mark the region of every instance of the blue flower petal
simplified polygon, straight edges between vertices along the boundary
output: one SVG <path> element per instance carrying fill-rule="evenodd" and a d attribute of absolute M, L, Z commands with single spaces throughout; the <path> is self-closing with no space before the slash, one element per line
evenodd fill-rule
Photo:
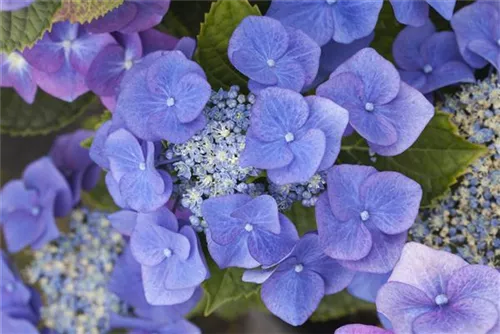
<path fill-rule="evenodd" d="M 359 218 L 346 221 L 339 221 L 333 214 L 329 205 L 327 193 L 320 196 L 316 204 L 316 218 L 318 229 L 320 244 L 324 252 L 333 259 L 346 260 L 359 260 L 367 256 L 372 248 L 372 238 L 370 232 Z"/>
<path fill-rule="evenodd" d="M 231 217 L 246 222 L 251 223 L 253 227 L 276 234 L 280 234 L 280 223 L 277 204 L 274 198 L 268 195 L 262 195 L 253 199 L 237 208 L 231 213 Z"/>
<path fill-rule="evenodd" d="M 324 282 L 320 275 L 311 270 L 304 270 L 299 273 L 292 269 L 286 271 L 276 272 L 262 285 L 262 299 L 267 308 L 275 315 L 284 321 L 292 325 L 297 326 L 303 324 L 312 314 L 318 306 L 324 295 Z"/>
<path fill-rule="evenodd" d="M 383 4 L 383 0 L 360 1 L 344 0 L 340 0 L 332 6 L 334 25 L 334 30 L 333 39 L 338 42 L 343 43 L 350 43 L 357 39 L 359 39 L 367 36 L 374 30 Z"/>
<path fill-rule="evenodd" d="M 281 185 L 289 183 L 306 182 L 312 177 L 317 170 L 324 156 L 326 147 L 326 136 L 320 129 L 311 129 L 301 138 L 294 141 L 289 144 L 290 148 L 294 155 L 294 158 L 291 163 L 286 166 L 281 168 L 268 170 L 268 176 L 271 181 L 277 184 Z"/>
<path fill-rule="evenodd" d="M 270 142 L 265 142 L 255 138 L 252 134 L 247 132 L 245 147 L 244 151 L 241 154 L 239 160 L 240 166 L 244 167 L 251 166 L 258 168 L 271 169 L 283 167 L 289 164 L 293 159 L 293 153 L 283 140 L 278 140 Z"/>
<path fill-rule="evenodd" d="M 136 224 L 132 234 L 130 243 L 131 249 L 135 259 L 141 264 L 147 266 L 156 266 L 161 265 L 166 270 L 171 266 L 170 262 L 175 259 L 187 260 L 190 254 L 191 247 L 190 240 L 186 237 L 178 233 L 168 230 L 151 222 L 141 221 Z M 170 250 L 169 254 L 166 254 L 166 250 Z"/>
<path fill-rule="evenodd" d="M 388 234 L 396 234 L 404 232 L 412 226 L 416 219 L 419 211 L 420 202 L 422 198 L 422 188 L 418 183 L 401 174 L 394 172 L 381 172 L 370 176 L 364 181 L 361 187 L 360 196 L 362 200 L 365 204 L 364 208 L 369 214 L 368 220 L 376 226 L 382 232 Z"/>
<path fill-rule="evenodd" d="M 309 117 L 304 126 L 305 129 L 314 128 L 319 129 L 325 134 L 326 140 L 326 148 L 325 153 L 318 169 L 319 171 L 324 170 L 332 166 L 336 159 L 340 151 L 340 147 L 342 136 L 348 123 L 349 115 L 347 111 L 341 107 L 327 99 L 314 96 L 310 96 L 305 98 L 309 106 Z"/>
<path fill-rule="evenodd" d="M 413 1 L 405 0 L 390 0 L 397 20 L 402 23 L 408 25 L 418 27 L 424 25 L 429 15 L 429 7 L 427 3 L 422 0 Z"/>
<path fill-rule="evenodd" d="M 232 267 L 236 267 L 248 269 L 255 268 L 260 265 L 250 254 L 248 247 L 248 235 L 238 238 L 235 242 L 225 245 L 220 245 L 214 241 L 211 235 L 210 229 L 206 229 L 207 244 L 209 252 L 212 258 L 221 269 Z"/>
<path fill-rule="evenodd" d="M 277 263 L 288 256 L 299 239 L 296 229 L 293 223 L 286 218 L 285 216 L 280 214 L 279 219 L 281 232 L 279 235 L 266 230 L 256 230 L 255 232 L 251 233 L 248 239 L 248 248 L 251 256 L 264 266 L 269 266 Z"/>

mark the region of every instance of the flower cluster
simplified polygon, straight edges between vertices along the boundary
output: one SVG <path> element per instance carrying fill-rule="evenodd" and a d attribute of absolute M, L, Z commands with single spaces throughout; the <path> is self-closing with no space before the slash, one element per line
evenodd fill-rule
<path fill-rule="evenodd" d="M 24 273 L 29 284 L 36 284 L 40 289 L 44 303 L 40 311 L 42 321 L 46 327 L 53 329 L 58 333 L 101 333 L 107 331 L 110 327 L 110 312 L 119 312 L 124 306 L 120 303 L 119 299 L 108 291 L 107 284 L 115 262 L 124 245 L 124 241 L 120 234 L 112 230 L 110 222 L 106 219 L 105 214 L 98 212 L 89 212 L 84 209 L 73 211 L 71 216 L 70 231 L 34 253 L 34 260 Z"/>
<path fill-rule="evenodd" d="M 443 109 L 451 113 L 451 120 L 458 126 L 459 132 L 471 142 L 488 146 L 490 152 L 470 166 L 461 182 L 446 197 L 441 200 L 435 209 L 427 210 L 422 213 L 421 218 L 410 231 L 410 235 L 413 240 L 423 243 L 429 246 L 455 252 L 470 263 L 487 264 L 497 268 L 500 264 L 500 113 L 500 85 L 496 75 L 477 84 L 463 86 L 462 91 L 446 99 Z"/>
<path fill-rule="evenodd" d="M 235 15 L 241 22 L 230 22 L 232 36 L 223 36 L 227 29 L 202 25 L 198 55 L 193 61 L 195 42 L 189 38 L 177 39 L 152 28 L 163 21 L 171 0 L 127 0 L 101 18 L 85 23 L 57 22 L 30 48 L 1 56 L 1 87 L 12 87 L 28 104 L 33 102 L 38 87 L 54 97 L 70 102 L 91 90 L 113 114 L 95 132 L 80 130 L 57 138 L 48 156 L 29 164 L 21 179 L 8 182 L 1 190 L 0 220 L 9 253 L 31 246 L 35 258 L 26 270 L 28 282 L 39 287 L 45 304 L 41 306 L 36 293 L 25 286 L 6 261 L 2 263 L 1 321 L 13 332 L 33 332 L 42 325 L 57 333 L 103 333 L 119 327 L 138 333 L 200 333 L 198 328 L 183 318 L 202 300 L 202 290 L 224 275 L 210 270 L 205 256 L 234 280 L 245 269 L 241 281 L 252 284 L 269 311 L 291 325 L 302 325 L 315 311 L 324 297 L 346 290 L 353 295 L 376 304 L 379 313 L 395 333 L 459 333 L 490 334 L 500 332 L 500 272 L 486 265 L 498 266 L 500 189 L 499 159 L 500 91 L 496 77 L 466 88 L 454 98 L 447 98 L 443 105 L 468 141 L 488 146 L 490 154 L 474 164 L 438 208 L 424 210 L 416 226 L 423 189 L 417 182 L 378 163 L 379 168 L 339 162 L 343 138 L 356 132 L 368 144 L 372 163 L 375 153 L 390 160 L 411 148 L 435 114 L 431 93 L 446 86 L 475 81 L 474 70 L 489 64 L 499 69 L 499 7 L 491 0 L 477 1 L 454 14 L 456 0 L 390 0 L 397 20 L 410 26 L 403 29 L 392 44 L 395 66 L 370 45 L 383 0 L 273 0 L 265 16 Z M 100 181 L 101 169 L 106 171 L 105 184 L 119 211 L 111 213 L 89 211 L 81 206 L 81 191 L 92 189 Z M 429 18 L 429 6 L 451 23 L 453 31 L 438 32 Z M 338 333 L 392 333 L 385 330 L 356 325 L 339 329 Z M 73 210 L 69 231 L 61 236 L 54 218 L 67 216 Z M 315 222 L 303 222 L 299 206 L 314 207 Z M 1 9 L 16 10 L 32 2 L 3 0 Z M 209 66 L 204 53 L 207 43 L 216 55 Z M 240 87 L 217 76 L 227 69 Z M 201 42 L 214 31 L 227 40 Z M 93 136 L 89 152 L 79 145 Z M 297 227 L 308 226 L 308 233 L 299 235 Z M 220 0 L 211 8 L 209 16 L 219 9 Z M 405 244 L 409 232 L 413 241 L 424 242 Z M 250 8 L 245 1 L 230 4 Z M 426 244 L 449 251 L 431 249 Z"/>
<path fill-rule="evenodd" d="M 201 220 L 201 205 L 204 199 L 217 196 L 235 193 L 257 193 L 256 185 L 244 182 L 250 177 L 257 177 L 260 170 L 250 167 L 243 168 L 239 164 L 239 158 L 245 144 L 245 134 L 250 123 L 249 118 L 250 110 L 255 100 L 255 96 L 240 94 L 238 86 L 232 86 L 229 91 L 223 91 L 213 92 L 203 112 L 207 120 L 207 125 L 186 142 L 181 144 L 169 144 L 165 153 L 166 162 L 170 162 L 180 182 L 178 189 L 181 204 L 193 213 L 191 220 L 192 225 L 198 228 L 205 224 Z"/>

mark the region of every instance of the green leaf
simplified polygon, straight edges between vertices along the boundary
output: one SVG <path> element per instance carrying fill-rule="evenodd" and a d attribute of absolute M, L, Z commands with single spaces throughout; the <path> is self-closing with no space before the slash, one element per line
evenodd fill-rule
<path fill-rule="evenodd" d="M 243 269 L 233 267 L 222 270 L 212 261 L 210 259 L 208 263 L 209 266 L 211 277 L 202 284 L 206 297 L 206 302 L 204 312 L 204 316 L 208 316 L 221 307 L 231 302 L 240 301 L 246 299 L 259 292 L 259 285 L 251 283 L 242 282 Z"/>
<path fill-rule="evenodd" d="M 257 6 L 252 6 L 245 0 L 219 0 L 213 3 L 209 13 L 205 15 L 205 20 L 202 24 L 198 38 L 198 47 L 196 56 L 200 65 L 204 68 L 207 78 L 213 89 L 223 88 L 228 90 L 231 85 L 238 85 L 242 88 L 246 88 L 247 84 L 247 78 L 237 71 L 231 64 L 227 55 L 227 49 L 229 40 L 234 30 L 238 26 L 242 19 L 250 15 L 261 15 Z"/>
<path fill-rule="evenodd" d="M 315 211 L 314 207 L 305 207 L 299 202 L 294 202 L 289 210 L 283 213 L 293 222 L 296 227 L 299 234 L 301 236 L 308 232 L 317 230 L 315 216 Z"/>
<path fill-rule="evenodd" d="M 384 1 L 384 3 L 377 22 L 375 29 L 375 36 L 374 41 L 370 44 L 375 50 L 385 58 L 393 62 L 392 51 L 392 45 L 395 39 L 398 34 L 404 27 L 404 25 L 400 24 L 396 19 L 393 13 L 392 6 L 389 1 Z"/>
<path fill-rule="evenodd" d="M 200 22 L 203 21 L 205 14 L 209 12 L 211 5 L 214 0 L 193 0 L 189 1 L 172 1 L 168 12 L 162 23 L 167 29 L 168 33 L 177 37 L 183 37 L 188 36 L 196 38 L 200 31 Z"/>
<path fill-rule="evenodd" d="M 27 7 L 14 11 L 6 11 L 0 12 L 0 20 L 1 24 L 0 33 L 0 51 L 9 53 L 15 50 L 22 50 L 28 46 L 32 46 L 36 41 L 42 37 L 45 32 L 51 28 L 53 20 L 55 14 L 61 6 L 61 0 L 37 0 Z"/>
<path fill-rule="evenodd" d="M 367 144 L 359 135 L 353 135 L 343 139 L 341 151 L 337 164 L 343 163 L 372 165 L 379 170 L 400 172 L 418 182 L 423 187 L 423 197 L 421 205 L 425 207 L 430 205 L 433 199 L 443 194 L 450 187 L 472 162 L 488 151 L 485 147 L 473 144 L 458 136 L 457 128 L 450 122 L 450 114 L 438 111 L 417 140 L 408 150 L 397 156 L 391 157 L 376 156 L 375 162 L 371 161 Z"/>
<path fill-rule="evenodd" d="M 376 312 L 375 305 L 356 298 L 352 296 L 345 290 L 338 293 L 324 297 L 317 309 L 310 318 L 311 321 L 319 321 L 323 322 L 348 316 L 363 311 L 369 311 Z"/>
<path fill-rule="evenodd" d="M 37 93 L 36 99 L 33 104 L 27 104 L 13 89 L 0 89 L 1 99 L 0 105 L 1 109 L 0 120 L 0 127 L 2 132 L 15 136 L 28 136 L 45 134 L 59 129 L 67 125 L 83 114 L 94 99 L 93 95 L 89 93 L 80 97 L 75 101 L 71 103 L 66 102 L 53 97 L 40 90 Z"/>
<path fill-rule="evenodd" d="M 68 20 L 72 23 L 86 23 L 103 16 L 110 11 L 123 4 L 124 0 L 64 0 L 61 9 L 56 14 L 54 18 L 55 21 L 63 21 Z"/>
<path fill-rule="evenodd" d="M 233 321 L 237 318 L 241 316 L 246 315 L 251 310 L 257 310 L 261 312 L 269 312 L 264 304 L 261 299 L 260 292 L 259 288 L 257 292 L 252 294 L 246 298 L 241 298 L 235 301 L 231 301 L 223 305 L 214 312 L 218 317 L 223 319 L 227 321 Z"/>

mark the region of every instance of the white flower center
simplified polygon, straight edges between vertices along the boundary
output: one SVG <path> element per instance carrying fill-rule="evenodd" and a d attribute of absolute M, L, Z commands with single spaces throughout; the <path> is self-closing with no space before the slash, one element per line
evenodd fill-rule
<path fill-rule="evenodd" d="M 139 169 L 144 171 L 146 168 L 146 166 L 144 162 L 141 162 L 139 165 Z"/>
<path fill-rule="evenodd" d="M 170 107 L 175 105 L 175 99 L 173 97 L 169 97 L 166 102 L 167 106 Z"/>
<path fill-rule="evenodd" d="M 268 59 L 267 61 L 267 65 L 270 67 L 274 67 L 275 65 L 275 61 L 272 59 Z"/>
<path fill-rule="evenodd" d="M 247 223 L 244 228 L 245 228 L 246 231 L 249 232 L 253 231 L 253 226 L 251 224 Z"/>
<path fill-rule="evenodd" d="M 70 49 L 72 45 L 72 41 L 70 40 L 66 40 L 62 42 L 62 45 L 64 49 L 68 50 Z"/>
<path fill-rule="evenodd" d="M 365 104 L 365 110 L 370 112 L 374 110 L 374 107 L 373 103 L 368 102 L 368 103 Z"/>
<path fill-rule="evenodd" d="M 39 215 L 40 211 L 40 208 L 38 207 L 34 207 L 31 209 L 31 213 L 34 217 L 35 216 Z"/>
<path fill-rule="evenodd" d="M 130 70 L 128 69 L 132 68 L 133 64 L 133 61 L 129 59 L 130 60 L 126 60 L 124 63 L 124 67 L 126 70 Z"/>
<path fill-rule="evenodd" d="M 445 294 L 441 294 L 435 297 L 435 303 L 440 306 L 448 303 L 448 298 Z"/>
<path fill-rule="evenodd" d="M 172 250 L 168 248 L 165 248 L 163 251 L 164 256 L 168 258 L 172 256 Z"/>
<path fill-rule="evenodd" d="M 368 220 L 370 216 L 368 212 L 368 211 L 365 210 L 360 213 L 360 217 L 362 221 L 366 221 Z"/>
<path fill-rule="evenodd" d="M 424 73 L 428 74 L 432 72 L 433 71 L 433 67 L 429 64 L 426 64 L 423 68 Z"/>
<path fill-rule="evenodd" d="M 303 271 L 303 266 L 302 264 L 299 264 L 295 265 L 295 269 L 294 267 L 295 272 L 299 273 Z"/>
<path fill-rule="evenodd" d="M 286 133 L 285 137 L 285 141 L 288 142 L 292 142 L 295 138 L 294 139 L 294 134 L 290 132 Z"/>
<path fill-rule="evenodd" d="M 25 67 L 27 63 L 25 59 L 19 54 L 16 52 L 12 52 L 14 53 L 9 54 L 7 58 L 7 61 L 9 65 L 9 69 L 13 69 L 17 70 L 21 69 Z"/>

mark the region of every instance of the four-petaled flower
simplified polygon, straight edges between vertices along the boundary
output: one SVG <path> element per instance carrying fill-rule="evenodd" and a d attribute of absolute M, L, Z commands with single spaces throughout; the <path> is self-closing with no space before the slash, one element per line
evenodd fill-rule
<path fill-rule="evenodd" d="M 182 303 L 173 305 L 155 306 L 148 303 L 145 297 L 141 272 L 141 266 L 135 259 L 132 254 L 130 247 L 127 247 L 117 261 L 110 278 L 109 285 L 109 290 L 114 293 L 123 301 L 133 308 L 137 318 L 130 317 L 112 313 L 110 321 L 113 328 L 132 328 L 149 332 L 153 331 L 159 333 L 185 333 L 189 334 L 199 333 L 199 329 L 189 322 L 183 319 L 198 303 L 202 296 L 202 291 L 199 286 L 190 298 L 186 301 Z"/>
<path fill-rule="evenodd" d="M 387 283 L 379 291 L 376 302 L 377 310 L 390 320 L 394 329 L 395 333 L 474 333 L 478 334 L 495 333 L 500 332 L 500 274 L 496 269 L 481 265 L 470 265 L 458 256 L 444 251 L 438 251 L 417 243 L 412 242 L 405 245 L 400 259 Z"/>
<path fill-rule="evenodd" d="M 85 25 L 85 28 L 92 34 L 107 33 L 118 31 L 122 33 L 133 33 L 143 31 L 151 28 L 160 23 L 169 8 L 170 0 L 125 0 L 122 4 L 102 17 L 96 19 Z"/>
<path fill-rule="evenodd" d="M 52 95 L 65 101 L 71 102 L 89 90 L 85 82 L 85 77 L 90 65 L 95 57 L 105 46 L 117 43 L 110 34 L 99 34 L 93 35 L 86 32 L 83 26 L 65 21 L 53 25 L 51 31 L 46 33 L 41 40 L 36 43 L 32 48 L 28 48 L 24 50 L 23 54 L 27 61 L 36 69 L 36 80 L 41 89 Z"/>
<path fill-rule="evenodd" d="M 458 45 L 464 59 L 474 68 L 483 68 L 488 62 L 500 71 L 500 3 L 497 1 L 482 0 L 474 3 L 462 9 L 454 15 L 451 21 L 452 27 L 456 34 Z"/>
<path fill-rule="evenodd" d="M 202 111 L 210 96 L 211 92 L 210 86 L 206 80 L 205 74 L 199 65 L 185 57 L 181 51 L 159 51 L 150 54 L 128 72 L 123 78 L 117 103 L 116 111 L 123 119 L 128 129 L 138 137 L 145 140 L 154 141 L 165 139 L 174 143 L 181 143 L 186 141 L 205 126 L 206 120 Z"/>
<path fill-rule="evenodd" d="M 108 189 L 116 204 L 123 208 L 129 208 L 141 212 L 148 212 L 156 210 L 165 204 L 168 200 L 172 191 L 172 180 L 169 174 L 162 170 L 157 170 L 155 164 L 155 145 L 151 142 L 144 142 L 140 143 L 131 133 L 124 129 L 119 129 L 108 136 L 105 142 L 105 153 L 109 161 L 110 170 L 105 179 Z"/>
<path fill-rule="evenodd" d="M 320 244 L 325 253 L 329 256 L 340 261 L 342 265 L 354 270 L 375 273 L 387 273 L 393 268 L 400 256 L 409 229 L 417 216 L 422 194 L 422 190 L 419 184 L 403 175 L 395 172 L 379 172 L 373 167 L 353 165 L 339 165 L 332 168 L 328 175 L 327 182 L 328 190 L 320 196 L 316 205 L 316 217 Z"/>
<path fill-rule="evenodd" d="M 298 240 L 298 235 L 294 225 L 283 215 L 278 212 L 276 201 L 270 195 L 264 195 L 253 198 L 249 195 L 239 194 L 230 195 L 211 198 L 203 202 L 202 207 L 203 218 L 208 222 L 207 238 L 208 248 L 212 257 L 221 268 L 232 266 L 247 268 L 252 268 L 262 265 L 269 266 L 277 263 L 289 254 Z"/>
<path fill-rule="evenodd" d="M 400 69 L 401 79 L 424 94 L 429 93 L 446 86 L 462 82 L 475 82 L 474 72 L 464 61 L 459 51 L 454 32 L 449 31 L 447 32 L 436 32 L 435 28 L 431 21 L 427 21 L 423 26 L 417 27 L 408 26 L 399 33 L 394 42 L 393 47 L 393 55 L 396 63 Z"/>
<path fill-rule="evenodd" d="M 383 4 L 383 0 L 312 0 L 273 0 L 269 9 L 265 15 L 279 20 L 285 25 L 290 26 L 303 31 L 316 41 L 321 47 L 332 39 L 337 42 L 346 44 L 367 36 L 374 30 L 379 14 Z"/>
<path fill-rule="evenodd" d="M 72 208 L 73 197 L 70 189 L 64 177 L 57 169 L 49 157 L 44 157 L 28 165 L 23 174 L 23 179 L 10 181 L 2 188 L 0 206 L 0 218 L 7 247 L 9 252 L 17 252 L 28 246 L 38 250 L 52 240 L 58 237 L 59 233 L 54 216 L 66 216 Z"/>
<path fill-rule="evenodd" d="M 146 219 L 138 220 L 130 239 L 131 250 L 134 257 L 141 265 L 142 278 L 146 301 L 152 305 L 173 305 L 185 302 L 191 298 L 201 283 L 210 276 L 201 250 L 196 232 L 189 226 L 185 226 L 179 229 L 177 220 L 173 214 L 159 216 L 155 219 L 150 220 Z"/>
<path fill-rule="evenodd" d="M 345 110 L 327 99 L 315 96 L 309 96 L 305 98 L 299 93 L 289 90 L 271 87 L 261 92 L 251 111 L 251 124 L 247 133 L 245 149 L 240 157 L 240 165 L 244 167 L 251 166 L 268 170 L 267 174 L 270 180 L 277 184 L 283 184 L 299 182 L 306 182 L 318 171 L 322 171 L 332 166 L 337 157 L 340 150 L 340 142 L 348 121 L 348 116 Z"/>
<path fill-rule="evenodd" d="M 0 81 L 0 87 L 11 87 L 29 104 L 33 103 L 37 89 L 34 70 L 30 64 L 26 60 L 21 53 L 15 51 L 7 55 L 8 54 L 0 53 L 0 64 L 1 68 Z"/>
<path fill-rule="evenodd" d="M 317 235 L 310 232 L 302 237 L 290 255 L 276 267 L 271 269 L 246 271 L 243 276 L 243 281 L 263 284 L 261 295 L 263 302 L 272 313 L 288 323 L 295 326 L 303 324 L 315 310 L 324 296 L 336 293 L 345 288 L 352 280 L 354 273 L 327 256 L 323 252 L 320 248 Z"/>
<path fill-rule="evenodd" d="M 357 53 L 333 72 L 328 81 L 318 87 L 317 94 L 321 96 L 327 97 L 346 109 L 349 113 L 349 124 L 366 140 L 373 151 L 383 156 L 392 156 L 400 154 L 414 143 L 434 114 L 434 108 L 421 93 L 400 80 L 400 75 L 394 66 L 371 48 L 365 48 Z"/>
<path fill-rule="evenodd" d="M 233 33 L 228 46 L 228 55 L 231 62 L 238 70 L 250 78 L 248 85 L 252 92 L 257 93 L 266 87 L 275 86 L 300 91 L 306 86 L 312 83 L 317 74 L 321 49 L 313 40 L 301 31 L 284 26 L 278 21 L 269 17 L 251 16 L 243 20 Z"/>
<path fill-rule="evenodd" d="M 97 184 L 101 175 L 101 168 L 91 160 L 89 155 L 89 151 L 80 145 L 81 142 L 93 135 L 93 131 L 83 130 L 78 130 L 72 133 L 63 135 L 57 137 L 52 146 L 50 153 L 53 163 L 66 178 L 73 194 L 73 203 L 76 204 L 80 201 L 80 195 L 81 189 L 88 191 L 94 188 Z"/>
<path fill-rule="evenodd" d="M 412 26 L 419 26 L 424 25 L 429 16 L 429 5 L 433 8 L 443 17 L 449 21 L 452 17 L 456 2 L 456 0 L 390 0 L 397 20 L 404 24 Z"/>

